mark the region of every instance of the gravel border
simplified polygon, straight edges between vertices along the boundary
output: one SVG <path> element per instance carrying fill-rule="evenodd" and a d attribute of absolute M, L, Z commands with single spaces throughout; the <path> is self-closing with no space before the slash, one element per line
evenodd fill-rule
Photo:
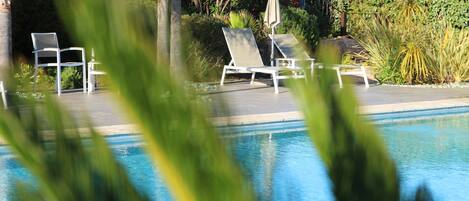
<path fill-rule="evenodd" d="M 393 87 L 414 88 L 469 88 L 469 83 L 453 83 L 449 84 L 431 84 L 413 85 L 409 85 L 391 84 L 381 84 L 379 85 Z"/>

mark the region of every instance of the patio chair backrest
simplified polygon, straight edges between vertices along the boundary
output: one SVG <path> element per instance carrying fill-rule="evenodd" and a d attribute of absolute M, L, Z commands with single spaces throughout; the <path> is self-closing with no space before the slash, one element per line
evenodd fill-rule
<path fill-rule="evenodd" d="M 299 42 L 294 35 L 290 34 L 275 34 L 274 37 L 274 43 L 284 58 L 310 59 L 310 57 L 305 49 L 304 45 Z M 272 35 L 268 35 L 271 37 L 272 39 Z"/>
<path fill-rule="evenodd" d="M 223 32 L 227 43 L 230 54 L 235 66 L 248 67 L 260 67 L 264 66 L 257 44 L 255 40 L 254 35 L 251 29 L 239 29 L 223 28 Z"/>
<path fill-rule="evenodd" d="M 34 50 L 44 49 L 45 48 L 59 48 L 58 40 L 57 38 L 57 34 L 55 33 L 31 33 L 33 45 Z M 39 52 L 37 57 L 55 57 L 57 53 L 53 52 Z"/>

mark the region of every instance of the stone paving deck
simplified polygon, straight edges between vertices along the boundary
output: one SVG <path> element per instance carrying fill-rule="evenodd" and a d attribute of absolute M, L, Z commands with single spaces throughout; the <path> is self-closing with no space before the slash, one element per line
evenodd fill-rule
<path fill-rule="evenodd" d="M 249 117 L 252 119 L 259 117 L 269 117 L 268 120 L 286 120 L 288 115 L 293 119 L 298 118 L 298 109 L 292 96 L 287 88 L 281 86 L 279 94 L 274 94 L 273 87 L 258 83 L 250 85 L 246 82 L 236 82 L 224 84 L 218 91 L 207 95 L 212 98 L 213 102 L 217 102 L 221 100 L 228 106 L 229 112 L 215 108 L 213 117 L 224 117 L 228 116 Z M 360 85 L 356 85 L 355 90 L 362 107 L 367 108 L 368 112 L 381 112 L 430 108 L 437 107 L 445 107 L 465 105 L 469 105 L 469 88 L 420 88 L 384 86 L 372 86 L 367 89 Z M 98 127 L 110 127 L 119 125 L 127 127 L 133 123 L 126 118 L 124 110 L 119 107 L 117 95 L 112 95 L 109 91 L 102 90 L 91 94 L 75 93 L 67 93 L 59 97 L 60 102 L 78 118 L 80 122 L 84 122 L 83 117 L 88 117 Z M 269 114 L 277 114 L 273 116 Z"/>

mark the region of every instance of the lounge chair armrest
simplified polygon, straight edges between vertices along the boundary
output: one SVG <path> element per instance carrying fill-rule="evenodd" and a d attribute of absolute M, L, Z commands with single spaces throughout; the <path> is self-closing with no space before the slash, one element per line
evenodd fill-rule
<path fill-rule="evenodd" d="M 349 64 L 338 64 L 334 65 L 334 67 L 343 68 L 361 68 L 362 66 L 363 65 Z"/>
<path fill-rule="evenodd" d="M 70 51 L 80 51 L 84 52 L 84 48 L 80 47 L 68 47 L 70 48 L 65 48 L 60 50 L 61 52 Z"/>
<path fill-rule="evenodd" d="M 303 59 L 289 58 L 278 58 L 274 60 L 281 61 L 315 61 L 315 59 Z"/>
<path fill-rule="evenodd" d="M 32 53 L 36 54 L 34 53 L 45 52 L 58 52 L 61 50 L 58 48 L 45 48 L 41 49 L 39 49 L 32 51 Z"/>

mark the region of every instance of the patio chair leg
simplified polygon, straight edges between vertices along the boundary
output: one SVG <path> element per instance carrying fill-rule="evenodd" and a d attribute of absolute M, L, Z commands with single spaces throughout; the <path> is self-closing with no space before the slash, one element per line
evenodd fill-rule
<path fill-rule="evenodd" d="M 93 65 L 92 63 L 88 63 L 87 79 L 87 90 L 89 95 L 93 90 L 93 86 L 94 88 L 93 83 L 94 83 L 92 79 L 91 70 L 92 68 L 93 70 Z"/>
<path fill-rule="evenodd" d="M 221 79 L 220 84 L 220 85 L 224 85 L 225 76 L 226 72 L 226 67 L 224 67 Z"/>
<path fill-rule="evenodd" d="M 38 66 L 34 66 L 34 75 L 33 73 L 34 79 L 33 88 L 33 92 L 35 92 L 36 86 L 38 80 L 37 75 L 38 77 Z"/>
<path fill-rule="evenodd" d="M 252 85 L 254 82 L 256 73 L 254 72 L 253 71 L 251 78 L 250 84 Z"/>
<path fill-rule="evenodd" d="M 277 74 L 275 73 L 273 73 L 272 76 L 274 86 L 275 94 L 278 94 L 279 93 L 278 86 L 278 81 Z"/>
<path fill-rule="evenodd" d="M 366 88 L 370 88 L 369 87 L 368 79 L 366 74 L 365 67 L 363 66 L 361 66 L 362 71 L 365 85 Z"/>
<path fill-rule="evenodd" d="M 83 63 L 82 68 L 82 73 L 83 85 L 82 83 L 83 87 L 83 93 L 86 93 L 87 91 L 87 90 L 86 83 L 87 85 L 86 79 L 87 81 L 86 76 L 87 78 L 86 73 L 86 63 Z"/>
<path fill-rule="evenodd" d="M 2 81 L 1 83 L 0 81 L 0 91 L 2 98 L 3 105 L 6 110 L 8 106 L 7 104 L 6 93 L 6 92 L 5 88 Z"/>
<path fill-rule="evenodd" d="M 338 80 L 340 88 L 343 88 L 343 82 L 341 77 L 340 68 L 337 67 L 336 70 Z"/>
<path fill-rule="evenodd" d="M 57 70 L 56 80 L 57 92 L 58 96 L 61 96 L 61 67 L 62 66 L 58 65 Z"/>

